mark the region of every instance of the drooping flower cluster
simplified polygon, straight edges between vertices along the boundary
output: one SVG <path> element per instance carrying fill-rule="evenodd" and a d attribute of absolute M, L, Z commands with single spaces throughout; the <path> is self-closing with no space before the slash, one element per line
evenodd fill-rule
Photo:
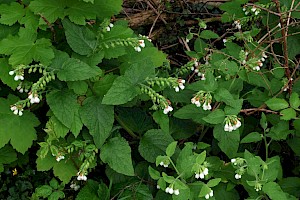
<path fill-rule="evenodd" d="M 184 85 L 185 81 L 184 79 L 178 79 L 177 83 L 178 81 L 178 86 L 176 86 L 174 87 L 176 92 L 179 92 L 181 88 L 182 91 L 185 87 Z"/>
<path fill-rule="evenodd" d="M 87 176 L 82 173 L 78 172 L 77 175 L 77 180 L 80 180 L 87 181 Z"/>
<path fill-rule="evenodd" d="M 246 15 L 248 15 L 251 11 L 254 15 L 258 15 L 261 11 L 261 9 L 260 9 L 255 6 L 249 7 L 245 6 L 244 5 L 243 10 L 245 14 Z"/>
<path fill-rule="evenodd" d="M 107 33 L 108 32 L 112 30 L 110 29 L 114 27 L 114 26 L 111 22 L 106 28 Z"/>
<path fill-rule="evenodd" d="M 29 92 L 28 95 L 29 93 L 28 99 L 29 99 L 31 104 L 38 103 L 40 102 L 40 99 L 37 93 Z"/>
<path fill-rule="evenodd" d="M 227 116 L 224 121 L 225 125 L 224 127 L 224 131 L 231 132 L 238 129 L 241 125 L 241 123 L 239 119 L 236 117 L 238 116 L 232 115 L 228 116 Z"/>
<path fill-rule="evenodd" d="M 210 193 L 209 193 L 205 195 L 205 199 L 210 199 L 208 198 L 213 197 L 213 190 L 211 189 Z"/>
<path fill-rule="evenodd" d="M 19 71 L 12 70 L 14 71 L 10 71 L 9 74 L 10 76 L 11 74 L 11 76 L 15 74 L 14 80 L 16 81 L 20 80 L 24 80 L 24 71 L 22 70 L 17 70 Z"/>
<path fill-rule="evenodd" d="M 165 167 L 166 169 L 169 165 L 169 163 L 165 161 L 161 161 L 159 164 L 159 165 Z"/>
<path fill-rule="evenodd" d="M 17 106 L 18 105 L 13 105 L 12 107 L 11 105 L 11 109 L 10 107 L 11 111 L 13 111 L 14 114 L 20 116 L 24 115 L 23 114 L 23 107 Z"/>
<path fill-rule="evenodd" d="M 251 69 L 256 71 L 260 71 L 262 66 L 263 66 L 263 62 L 265 62 L 265 61 L 268 56 L 263 52 L 262 51 L 261 56 L 259 59 L 258 56 L 257 56 L 250 58 L 248 57 L 249 53 L 247 51 L 241 50 L 239 56 L 242 61 L 241 63 L 246 66 L 247 66 Z"/>
<path fill-rule="evenodd" d="M 56 161 L 58 162 L 66 158 L 62 155 L 58 155 L 57 157 L 56 155 Z"/>
<path fill-rule="evenodd" d="M 200 170 L 195 174 L 195 178 L 197 179 L 201 178 L 199 179 L 204 179 L 207 174 L 208 176 L 208 168 L 205 167 L 202 171 L 201 173 Z"/>
<path fill-rule="evenodd" d="M 233 165 L 235 169 L 236 167 L 236 171 L 235 171 L 236 173 L 234 177 L 235 177 L 236 180 L 241 179 L 242 175 L 246 172 L 247 165 L 245 160 L 242 158 L 233 158 L 232 157 L 231 162 Z"/>
<path fill-rule="evenodd" d="M 240 20 L 235 20 L 237 21 L 234 21 L 233 25 L 235 28 L 240 30 L 242 27 L 241 22 L 240 24 Z"/>
<path fill-rule="evenodd" d="M 202 103 L 202 106 L 203 110 L 210 110 L 212 109 L 211 105 L 212 99 L 212 95 L 208 92 L 203 91 L 199 91 L 191 100 L 191 103 L 197 105 L 195 106 L 200 107 Z"/>
<path fill-rule="evenodd" d="M 135 47 L 134 48 L 135 51 L 140 52 L 141 52 L 142 48 L 146 47 L 145 46 L 145 44 L 144 40 L 138 40 L 138 45 Z"/>
<path fill-rule="evenodd" d="M 173 111 L 173 108 L 169 105 L 168 105 L 164 108 L 163 112 L 164 114 L 168 114 L 169 112 Z"/>
<path fill-rule="evenodd" d="M 80 187 L 80 185 L 75 184 L 77 183 L 72 183 L 70 186 L 70 188 L 74 190 L 75 191 L 77 191 Z"/>
<path fill-rule="evenodd" d="M 165 189 L 165 192 L 171 194 L 179 195 L 180 194 L 179 189 L 173 189 L 173 185 L 172 187 L 171 185 Z"/>

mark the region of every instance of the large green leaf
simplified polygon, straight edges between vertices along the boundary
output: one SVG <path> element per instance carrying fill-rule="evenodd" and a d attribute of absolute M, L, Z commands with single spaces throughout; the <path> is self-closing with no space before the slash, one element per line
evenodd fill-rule
<path fill-rule="evenodd" d="M 289 198 L 285 195 L 288 195 L 284 192 L 282 190 L 278 184 L 274 182 L 269 182 L 263 186 L 263 191 L 273 200 L 288 200 Z"/>
<path fill-rule="evenodd" d="M 102 146 L 100 153 L 100 157 L 103 162 L 108 164 L 111 168 L 117 172 L 125 175 L 132 176 L 134 175 L 134 171 L 132 163 L 131 153 L 131 149 L 128 143 L 124 138 L 120 137 L 117 137 L 110 139 L 107 143 Z"/>
<path fill-rule="evenodd" d="M 196 122 L 201 123 L 205 123 L 205 122 L 202 118 L 206 116 L 209 112 L 210 111 L 205 111 L 201 108 L 194 106 L 196 105 L 190 104 L 181 108 L 174 113 L 174 117 L 181 119 L 191 119 Z"/>
<path fill-rule="evenodd" d="M 47 103 L 48 103 L 56 118 L 72 131 L 72 133 L 76 136 L 78 135 L 81 129 L 83 124 L 82 123 L 79 114 L 79 110 L 80 106 L 77 102 L 77 95 L 76 95 L 70 90 L 65 90 L 54 90 L 51 92 L 47 94 Z"/>
<path fill-rule="evenodd" d="M 96 76 L 101 74 L 102 73 L 101 69 L 96 66 L 91 66 L 83 62 L 78 59 L 73 58 L 69 58 L 68 54 L 64 52 L 59 51 L 55 51 L 55 58 L 51 64 L 51 68 L 56 69 L 58 78 L 63 81 L 74 81 L 85 80 Z"/>
<path fill-rule="evenodd" d="M 13 89 L 16 89 L 19 84 L 19 81 L 15 81 L 13 77 L 14 76 L 9 75 L 9 71 L 13 70 L 12 69 L 10 65 L 8 63 L 7 59 L 1 58 L 0 59 L 0 78 L 3 83 L 7 85 Z"/>
<path fill-rule="evenodd" d="M 98 195 L 97 190 L 98 192 L 99 184 L 99 183 L 93 180 L 88 180 L 86 185 L 82 188 L 76 197 L 76 200 L 97 200 L 101 199 Z"/>
<path fill-rule="evenodd" d="M 34 114 L 28 111 L 24 111 L 23 115 L 21 116 L 14 115 L 9 106 L 16 102 L 19 99 L 12 97 L 7 98 L 9 99 L 0 98 L 0 148 L 4 147 L 9 141 L 15 150 L 24 154 L 32 144 L 35 139 L 37 138 L 36 131 L 34 127 L 36 127 L 40 124 L 38 120 L 34 115 Z"/>
<path fill-rule="evenodd" d="M 17 154 L 13 148 L 9 145 L 7 145 L 2 148 L 0 148 L 0 163 L 3 164 L 8 164 L 14 162 L 16 159 L 17 161 Z"/>
<path fill-rule="evenodd" d="M 165 152 L 167 147 L 170 143 L 174 141 L 172 137 L 167 133 L 161 130 L 157 129 L 151 129 L 145 133 L 140 142 L 139 148 L 138 149 L 142 157 L 148 161 L 148 162 L 155 163 L 156 159 L 157 156 L 161 155 L 165 155 Z"/>
<path fill-rule="evenodd" d="M 276 111 L 279 110 L 287 108 L 289 105 L 287 101 L 283 99 L 277 98 L 272 98 L 265 102 L 269 108 Z"/>
<path fill-rule="evenodd" d="M 9 5 L 2 4 L 0 8 L 0 13 L 1 17 L 0 19 L 0 23 L 11 26 L 19 20 L 21 20 L 24 15 L 25 15 L 25 11 L 24 7 L 21 4 L 14 2 Z"/>
<path fill-rule="evenodd" d="M 70 20 L 65 19 L 64 21 L 63 19 L 63 24 L 65 31 L 66 38 L 68 43 L 72 49 L 72 50 L 81 55 L 89 55 L 93 53 L 96 50 L 97 46 L 97 42 L 95 34 L 85 26 L 80 26 L 76 25 L 69 21 Z"/>
<path fill-rule="evenodd" d="M 51 49 L 52 44 L 51 44 L 50 40 L 45 38 L 37 39 L 37 34 L 34 30 L 27 28 L 20 28 L 18 36 L 10 36 L 0 41 L 0 47 L 1 45 L 0 52 L 1 54 L 10 55 L 9 63 L 14 66 L 20 64 L 30 64 L 33 60 L 38 62 L 39 60 L 43 64 L 49 64 L 52 59 L 54 58 L 54 54 L 52 48 Z"/>
<path fill-rule="evenodd" d="M 218 109 L 216 110 L 215 110 L 205 117 L 202 119 L 208 123 L 212 124 L 216 124 L 223 123 L 225 118 L 225 114 L 223 110 Z"/>
<path fill-rule="evenodd" d="M 114 119 L 114 107 L 109 105 L 102 105 L 101 103 L 102 99 L 98 97 L 89 97 L 84 101 L 84 105 L 81 108 L 79 113 L 81 118 L 84 125 L 88 127 L 90 133 L 93 137 L 96 145 L 99 148 L 103 145 L 105 141 L 109 136 L 113 125 Z"/>
<path fill-rule="evenodd" d="M 223 152 L 229 157 L 235 157 L 239 146 L 240 138 L 239 129 L 231 132 L 224 131 L 224 129 L 223 124 L 219 124 L 215 126 L 214 129 L 213 133 L 215 138 L 219 141 L 218 145 Z"/>

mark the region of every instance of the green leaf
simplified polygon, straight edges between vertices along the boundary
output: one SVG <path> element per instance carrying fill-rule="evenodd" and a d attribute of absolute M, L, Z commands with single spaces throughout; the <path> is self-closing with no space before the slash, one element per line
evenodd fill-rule
<path fill-rule="evenodd" d="M 1 45 L 0 52 L 1 54 L 10 55 L 9 63 L 14 66 L 19 64 L 23 64 L 25 65 L 29 64 L 33 61 L 40 62 L 45 65 L 49 64 L 54 57 L 53 51 L 51 47 L 52 45 L 50 40 L 45 38 L 37 39 L 37 34 L 34 30 L 26 28 L 20 28 L 18 36 L 10 36 L 0 41 L 0 47 Z"/>
<path fill-rule="evenodd" d="M 241 143 L 248 143 L 257 142 L 262 140 L 262 135 L 260 133 L 256 132 L 252 132 L 250 133 L 244 137 L 241 141 Z"/>
<path fill-rule="evenodd" d="M 198 165 L 202 165 L 206 158 L 206 151 L 201 152 L 203 153 L 198 154 L 196 158 L 196 162 Z"/>
<path fill-rule="evenodd" d="M 204 184 L 201 189 L 199 195 L 199 197 L 203 197 L 211 192 L 211 189 L 205 184 Z"/>
<path fill-rule="evenodd" d="M 294 93 L 291 94 L 289 101 L 292 108 L 297 109 L 300 105 L 300 103 L 299 94 L 294 92 Z"/>
<path fill-rule="evenodd" d="M 225 119 L 225 114 L 223 110 L 217 109 L 215 110 L 205 117 L 202 119 L 208 123 L 212 124 L 216 124 L 223 123 Z"/>
<path fill-rule="evenodd" d="M 0 148 L 0 163 L 3 164 L 8 164 L 13 162 L 17 160 L 17 153 L 15 151 L 10 145 L 7 145 L 2 148 Z"/>
<path fill-rule="evenodd" d="M 269 182 L 264 185 L 262 190 L 273 200 L 286 200 L 288 199 L 286 195 L 286 193 L 284 193 L 278 184 L 274 182 Z"/>
<path fill-rule="evenodd" d="M 30 3 L 29 8 L 36 14 L 40 14 L 44 17 L 50 22 L 48 23 L 52 23 L 54 22 L 59 18 L 63 19 L 65 15 L 64 10 L 65 5 L 66 7 L 66 1 L 56 0 L 33 0 L 35 1 L 30 1 Z"/>
<path fill-rule="evenodd" d="M 198 37 L 205 39 L 212 39 L 219 38 L 218 34 L 214 33 L 213 31 L 207 30 L 203 30 L 200 34 L 200 36 Z"/>
<path fill-rule="evenodd" d="M 283 179 L 279 181 L 279 184 L 283 191 L 292 195 L 298 198 L 300 198 L 300 178 L 298 177 L 286 177 L 288 178 L 283 178 Z"/>
<path fill-rule="evenodd" d="M 0 148 L 4 147 L 10 140 L 10 142 L 14 149 L 23 154 L 28 150 L 28 148 L 32 146 L 33 141 L 37 139 L 36 131 L 34 127 L 36 127 L 40 124 L 38 119 L 36 118 L 34 114 L 28 111 L 24 111 L 22 116 L 18 116 L 13 114 L 13 113 L 10 109 L 10 105 L 13 105 L 18 99 L 11 96 L 7 99 L 0 98 Z"/>
<path fill-rule="evenodd" d="M 215 187 L 216 186 L 220 183 L 221 179 L 222 178 L 214 178 L 216 179 L 212 179 L 208 181 L 207 186 L 211 188 L 211 187 Z"/>
<path fill-rule="evenodd" d="M 54 90 L 47 94 L 46 96 L 47 102 L 54 114 L 57 119 L 64 125 L 70 129 L 75 136 L 76 137 L 79 133 L 83 125 L 80 119 L 79 112 L 80 105 L 77 102 L 77 95 L 75 95 L 72 91 L 68 90 L 64 89 L 66 90 Z"/>
<path fill-rule="evenodd" d="M 215 66 L 217 66 L 217 69 L 221 70 L 224 74 L 235 75 L 239 70 L 238 65 L 235 63 L 237 62 L 231 61 L 224 59 L 225 60 L 220 60 L 214 63 Z"/>
<path fill-rule="evenodd" d="M 98 192 L 97 192 L 99 187 L 99 183 L 93 180 L 88 180 L 86 185 L 82 188 L 76 197 L 76 200 L 97 200 L 101 199 L 99 195 L 98 197 Z"/>
<path fill-rule="evenodd" d="M 75 94 L 82 95 L 86 94 L 86 93 L 88 89 L 88 84 L 84 81 L 69 81 L 71 82 L 67 82 L 68 87 L 73 90 Z"/>
<path fill-rule="evenodd" d="M 102 73 L 101 69 L 96 66 L 91 66 L 77 59 L 73 58 L 69 58 L 68 54 L 64 52 L 58 51 L 56 51 L 55 59 L 53 61 L 51 65 L 51 68 L 53 68 L 57 70 L 57 75 L 60 80 L 65 81 L 74 81 L 85 80 L 96 76 L 101 74 Z"/>
<path fill-rule="evenodd" d="M 173 156 L 174 152 L 175 154 L 175 150 L 177 146 L 177 141 L 173 141 L 175 142 L 170 143 L 167 148 L 166 151 L 166 155 L 170 157 Z"/>
<path fill-rule="evenodd" d="M 110 74 L 106 74 L 105 76 L 100 79 L 100 80 L 95 82 L 93 88 L 95 92 L 98 96 L 103 97 L 108 91 L 111 87 L 114 81 L 118 76 L 116 75 Z"/>
<path fill-rule="evenodd" d="M 168 145 L 174 141 L 172 137 L 168 134 L 158 129 L 153 129 L 146 132 L 140 141 L 139 147 L 138 149 L 142 157 L 149 162 L 154 163 L 155 163 L 156 157 L 160 155 L 165 155 L 165 152 Z"/>
<path fill-rule="evenodd" d="M 37 190 L 35 191 L 38 196 L 40 197 L 47 198 L 52 192 L 52 187 L 51 187 L 48 185 L 45 185 L 41 186 L 35 189 Z"/>
<path fill-rule="evenodd" d="M 96 145 L 99 149 L 101 147 L 109 136 L 113 125 L 114 119 L 114 107 L 112 106 L 106 105 L 102 105 L 101 103 L 102 99 L 97 97 L 88 97 L 84 102 L 83 106 L 79 109 L 80 116 L 84 125 L 88 127 L 90 133 L 93 137 Z"/>
<path fill-rule="evenodd" d="M 278 121 L 280 122 L 276 124 L 271 128 L 269 134 L 268 132 L 268 136 L 272 138 L 274 140 L 285 140 L 287 137 L 291 132 L 289 129 L 289 122 L 287 121 Z"/>
<path fill-rule="evenodd" d="M 12 25 L 18 21 L 20 21 L 25 14 L 25 10 L 23 6 L 21 4 L 14 2 L 13 1 L 10 5 L 2 4 L 1 3 L 0 12 L 1 17 L 0 19 L 0 23 L 11 26 Z"/>
<path fill-rule="evenodd" d="M 119 173 L 130 176 L 134 176 L 134 171 L 132 163 L 131 153 L 131 149 L 127 141 L 123 138 L 119 137 L 115 137 L 115 138 L 109 140 L 106 144 L 102 146 L 100 156 L 101 160 L 106 163 L 114 170 Z"/>
<path fill-rule="evenodd" d="M 265 102 L 269 108 L 275 111 L 281 110 L 289 107 L 289 105 L 287 101 L 283 99 L 277 98 L 272 98 Z"/>
<path fill-rule="evenodd" d="M 195 40 L 194 47 L 195 51 L 197 51 L 197 53 L 201 56 L 199 57 L 203 57 L 206 53 L 205 48 L 207 48 L 207 45 L 202 39 L 198 38 Z"/>
<path fill-rule="evenodd" d="M 295 137 L 291 139 L 288 139 L 287 142 L 288 144 L 295 154 L 295 155 L 300 156 L 300 139 L 299 137 Z"/>
<path fill-rule="evenodd" d="M 295 119 L 296 117 L 296 111 L 292 108 L 288 108 L 286 109 L 285 109 L 279 112 L 281 113 L 279 114 L 283 115 L 279 118 L 282 120 L 288 120 Z"/>
<path fill-rule="evenodd" d="M 209 111 L 205 111 L 201 108 L 199 108 L 192 104 L 191 104 L 184 106 L 176 111 L 174 114 L 174 117 L 181 119 L 191 119 L 196 122 L 201 123 L 205 123 L 205 122 L 202 118 L 206 116 L 206 113 L 209 113 Z"/>
<path fill-rule="evenodd" d="M 15 89 L 16 89 L 19 84 L 20 81 L 15 81 L 13 76 L 9 75 L 9 71 L 13 70 L 11 66 L 8 63 L 7 59 L 1 58 L 0 59 L 0 78 L 2 82 L 10 87 L 10 88 Z"/>
<path fill-rule="evenodd" d="M 72 23 L 67 19 L 65 19 L 62 21 L 65 31 L 66 38 L 68 43 L 72 49 L 72 50 L 81 55 L 89 55 L 95 52 L 95 51 L 97 47 L 97 42 L 95 34 L 85 26 L 79 26 Z"/>
<path fill-rule="evenodd" d="M 194 172 L 191 170 L 196 161 L 196 156 L 193 155 L 193 152 L 194 144 L 190 142 L 186 142 L 185 145 L 185 146 L 181 151 L 176 161 L 176 167 L 179 172 L 183 178 L 187 179 L 194 175 Z"/>
<path fill-rule="evenodd" d="M 63 191 L 54 191 L 48 198 L 48 200 L 53 200 L 64 199 L 65 197 L 65 195 Z"/>
<path fill-rule="evenodd" d="M 139 87 L 134 85 L 132 82 L 133 81 L 129 78 L 124 76 L 119 76 L 121 77 L 116 78 L 112 86 L 104 97 L 102 102 L 103 104 L 112 105 L 117 105 L 124 104 L 130 101 L 140 93 Z"/>
<path fill-rule="evenodd" d="M 268 125 L 266 117 L 264 113 L 262 113 L 261 116 L 260 123 L 261 127 L 265 130 L 266 129 Z"/>
<path fill-rule="evenodd" d="M 152 179 L 157 180 L 161 177 L 160 174 L 161 173 L 157 171 L 150 166 L 148 168 L 149 175 L 150 175 Z"/>
<path fill-rule="evenodd" d="M 169 133 L 169 117 L 162 112 L 158 111 L 155 111 L 153 114 L 153 118 L 156 123 L 159 124 L 160 128 L 166 133 Z"/>
<path fill-rule="evenodd" d="M 55 190 L 57 190 L 59 186 L 59 185 L 58 181 L 54 178 L 53 177 L 49 183 L 50 186 Z"/>
<path fill-rule="evenodd" d="M 223 152 L 229 157 L 235 157 L 239 146 L 240 138 L 239 129 L 231 132 L 224 131 L 223 125 L 221 124 L 219 124 L 215 126 L 213 132 L 215 138 L 219 141 L 218 145 Z"/>

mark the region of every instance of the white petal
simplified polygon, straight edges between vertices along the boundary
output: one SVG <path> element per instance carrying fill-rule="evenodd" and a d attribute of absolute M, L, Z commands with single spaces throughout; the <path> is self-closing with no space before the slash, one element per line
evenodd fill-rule
<path fill-rule="evenodd" d="M 9 71 L 9 75 L 13 75 L 15 72 L 13 71 Z"/>
<path fill-rule="evenodd" d="M 211 190 L 210 194 L 209 192 L 210 197 L 213 197 L 213 190 Z"/>
<path fill-rule="evenodd" d="M 202 179 L 204 179 L 204 177 L 205 177 L 203 173 L 200 173 L 199 177 Z"/>
<path fill-rule="evenodd" d="M 198 179 L 200 178 L 200 174 L 195 174 L 195 178 Z"/>
<path fill-rule="evenodd" d="M 14 78 L 15 81 L 18 81 L 19 80 L 19 76 L 17 74 Z"/>
<path fill-rule="evenodd" d="M 177 195 L 179 195 L 179 189 L 175 189 L 177 190 L 174 190 L 174 194 Z"/>
<path fill-rule="evenodd" d="M 180 88 L 179 90 L 179 87 L 175 87 L 175 92 L 179 92 Z"/>
<path fill-rule="evenodd" d="M 114 24 L 110 23 L 109 26 L 109 27 L 113 28 L 111 27 L 114 27 Z"/>
<path fill-rule="evenodd" d="M 112 29 L 110 27 L 106 27 L 106 31 L 108 32 Z"/>
<path fill-rule="evenodd" d="M 16 115 L 18 115 L 19 110 L 17 109 L 16 111 L 15 109 L 13 113 Z"/>
<path fill-rule="evenodd" d="M 18 115 L 21 116 L 23 115 L 23 112 L 19 110 L 19 111 Z"/>
<path fill-rule="evenodd" d="M 233 157 L 231 160 L 232 163 L 235 163 L 236 161 L 235 157 L 234 159 Z"/>
<path fill-rule="evenodd" d="M 174 191 L 173 188 L 170 188 L 169 190 L 169 194 L 173 194 Z"/>
<path fill-rule="evenodd" d="M 208 168 L 205 168 L 203 172 L 204 175 L 208 175 Z"/>
<path fill-rule="evenodd" d="M 206 194 L 205 197 L 205 199 L 209 199 L 210 198 L 209 194 Z"/>
<path fill-rule="evenodd" d="M 169 193 L 170 188 L 168 186 L 165 190 L 166 193 Z"/>

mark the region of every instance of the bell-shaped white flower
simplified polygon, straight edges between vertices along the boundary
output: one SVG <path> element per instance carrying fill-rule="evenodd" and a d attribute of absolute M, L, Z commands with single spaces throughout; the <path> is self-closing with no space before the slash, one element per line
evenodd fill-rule
<path fill-rule="evenodd" d="M 66 158 L 62 155 L 56 157 L 56 161 L 59 162 L 61 160 L 62 160 Z"/>
<path fill-rule="evenodd" d="M 138 52 L 142 52 L 140 51 L 142 50 L 140 46 L 136 47 L 134 47 L 134 50 Z"/>
<path fill-rule="evenodd" d="M 203 107 L 203 110 L 211 110 L 212 109 L 211 105 L 207 102 L 205 102 L 202 107 Z"/>
<path fill-rule="evenodd" d="M 77 176 L 77 180 L 81 180 L 86 181 L 87 180 L 87 176 L 83 175 L 84 174 L 80 174 Z"/>
<path fill-rule="evenodd" d="M 235 179 L 237 179 L 237 180 L 241 178 L 241 175 L 239 174 L 235 174 Z"/>
<path fill-rule="evenodd" d="M 179 195 L 179 189 L 175 189 L 177 190 L 174 190 L 174 194 L 177 195 Z"/>
<path fill-rule="evenodd" d="M 168 114 L 169 112 L 173 111 L 173 109 L 169 104 L 163 111 L 164 114 Z"/>
<path fill-rule="evenodd" d="M 15 71 L 11 70 L 13 71 L 9 71 L 9 75 L 12 75 L 10 76 L 14 75 Z"/>

